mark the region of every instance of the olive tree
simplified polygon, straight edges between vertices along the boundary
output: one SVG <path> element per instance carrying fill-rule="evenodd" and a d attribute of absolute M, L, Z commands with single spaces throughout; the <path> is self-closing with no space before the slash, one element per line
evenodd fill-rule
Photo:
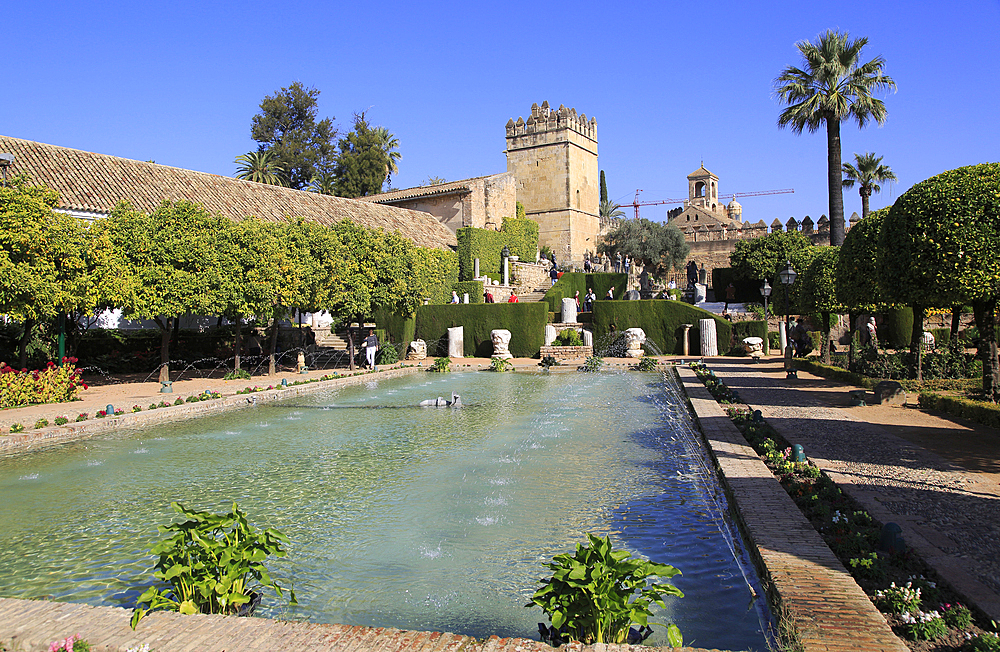
<path fill-rule="evenodd" d="M 971 303 L 976 310 L 980 335 L 980 354 L 983 358 L 983 391 L 987 400 L 1000 400 L 1000 365 L 998 359 L 996 328 L 997 297 L 1000 292 L 1000 163 L 989 163 L 964 167 L 942 173 L 917 184 L 900 196 L 890 209 L 880 233 L 877 264 L 880 290 L 886 300 L 922 307 L 930 306 L 947 307 Z M 919 313 L 914 309 L 915 331 Z"/>

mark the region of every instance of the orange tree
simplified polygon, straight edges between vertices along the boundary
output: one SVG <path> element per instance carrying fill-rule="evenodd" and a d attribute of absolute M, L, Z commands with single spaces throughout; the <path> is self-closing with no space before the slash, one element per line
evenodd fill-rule
<path fill-rule="evenodd" d="M 959 168 L 939 174 L 913 186 L 893 204 L 880 231 L 877 267 L 881 295 L 888 300 L 920 307 L 973 304 L 980 333 L 979 353 L 983 360 L 983 391 L 987 400 L 997 401 L 1000 397 L 1000 365 L 998 359 L 996 324 L 997 299 L 1000 292 L 1000 163 L 988 163 Z M 915 331 L 919 312 L 914 309 Z"/>

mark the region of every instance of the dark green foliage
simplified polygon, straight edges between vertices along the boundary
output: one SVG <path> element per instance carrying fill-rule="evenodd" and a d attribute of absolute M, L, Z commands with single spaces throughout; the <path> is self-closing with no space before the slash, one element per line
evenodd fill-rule
<path fill-rule="evenodd" d="M 695 324 L 691 330 L 691 352 L 697 354 L 700 345 L 697 339 L 698 320 L 712 318 L 716 320 L 717 335 L 721 350 L 725 350 L 725 344 L 732 339 L 732 324 L 711 313 L 679 301 L 663 300 L 640 300 L 636 301 L 597 301 L 594 308 L 593 319 L 596 349 L 600 342 L 607 342 L 610 325 L 614 324 L 618 332 L 634 327 L 641 328 L 645 332 L 648 344 L 656 347 L 650 351 L 668 355 L 683 353 L 682 324 Z"/>
<path fill-rule="evenodd" d="M 539 233 L 539 224 L 521 214 L 514 218 L 508 217 L 502 218 L 501 233 L 504 237 L 512 255 L 518 256 L 521 261 L 532 262 L 536 256 Z"/>
<path fill-rule="evenodd" d="M 381 193 L 383 185 L 392 167 L 392 163 L 389 156 L 385 150 L 377 128 L 370 127 L 363 113 L 354 115 L 354 129 L 338 142 L 339 151 L 334 169 L 336 192 L 338 196 L 355 198 Z"/>
<path fill-rule="evenodd" d="M 608 200 L 608 194 L 606 181 L 605 174 L 604 170 L 600 170 L 600 190 L 599 201 L 604 202 Z"/>
<path fill-rule="evenodd" d="M 658 277 L 663 277 L 672 269 L 680 269 L 690 252 L 690 246 L 679 229 L 672 225 L 651 221 L 643 218 L 638 220 L 622 220 L 617 227 L 602 236 L 597 248 L 599 253 L 613 255 L 620 252 L 622 255 L 644 263 L 647 269 L 653 268 L 653 274 Z"/>
<path fill-rule="evenodd" d="M 836 292 L 838 301 L 855 311 L 871 311 L 880 301 L 880 295 L 876 264 L 880 229 L 889 209 L 883 208 L 872 213 L 852 227 L 845 237 L 837 263 L 836 278 Z"/>
<path fill-rule="evenodd" d="M 556 313 L 561 313 L 561 302 L 563 298 L 574 297 L 575 293 L 579 292 L 581 308 L 588 288 L 592 288 L 599 302 L 605 298 L 610 287 L 615 287 L 614 297 L 619 300 L 623 296 L 627 279 L 626 274 L 566 272 L 545 294 L 544 301 L 548 303 L 549 310 Z"/>
<path fill-rule="evenodd" d="M 472 280 L 474 272 L 474 259 L 480 258 L 480 274 L 500 280 L 502 275 L 502 248 L 507 245 L 512 255 L 517 255 L 523 261 L 533 262 L 536 256 L 538 237 L 538 224 L 527 218 L 504 218 L 501 232 L 471 227 L 464 227 L 457 230 L 459 271 L 459 278 L 464 281 Z"/>
<path fill-rule="evenodd" d="M 759 337 L 767 343 L 767 323 L 763 321 L 742 321 L 732 323 L 732 339 L 731 346 L 735 347 L 742 346 L 743 339 L 749 337 Z M 769 348 L 765 343 L 765 352 Z"/>
<path fill-rule="evenodd" d="M 930 330 L 935 340 L 935 346 L 940 347 L 947 345 L 950 341 L 951 332 L 950 328 L 935 328 Z"/>
<path fill-rule="evenodd" d="M 909 306 L 887 310 L 885 314 L 885 319 L 878 331 L 879 346 L 883 348 L 889 348 L 901 350 L 909 347 L 913 324 L 913 311 Z"/>
<path fill-rule="evenodd" d="M 77 350 L 80 366 L 97 366 L 109 373 L 153 371 L 159 364 L 160 332 L 152 329 L 140 330 L 91 329 L 82 335 Z M 203 331 L 180 329 L 173 350 L 172 357 L 177 360 L 197 360 L 203 358 L 217 358 L 224 359 L 232 356 L 232 348 L 234 340 L 234 328 L 229 326 Z M 243 336 L 246 341 L 256 329 L 244 327 Z"/>
<path fill-rule="evenodd" d="M 762 303 L 764 298 L 760 291 L 763 286 L 763 280 L 737 278 L 735 271 L 730 267 L 714 268 L 712 272 L 712 284 L 716 301 L 726 301 L 726 290 L 731 282 L 734 286 L 735 294 L 735 301 L 742 303 Z M 774 314 L 773 303 L 778 294 L 778 289 L 773 289 L 768 306 L 770 314 Z"/>
<path fill-rule="evenodd" d="M 415 339 L 415 325 L 416 321 L 414 316 L 400 316 L 386 310 L 379 310 L 374 313 L 374 321 L 385 333 L 384 339 L 380 334 L 380 343 L 389 343 L 406 347 Z"/>
<path fill-rule="evenodd" d="M 302 189 L 320 172 L 330 165 L 335 152 L 333 140 L 336 136 L 336 129 L 328 117 L 317 122 L 317 101 L 320 91 L 314 88 L 306 88 L 299 82 L 294 82 L 288 87 L 282 88 L 271 96 L 266 96 L 260 104 L 260 112 L 252 118 L 251 137 L 260 144 L 261 151 L 270 151 L 277 157 L 291 188 Z"/>
<path fill-rule="evenodd" d="M 790 260 L 794 263 L 797 253 L 812 246 L 810 240 L 797 231 L 790 232 L 780 231 L 761 237 L 738 241 L 729 259 L 736 279 L 759 281 L 765 279 L 770 281 L 776 295 L 780 293 L 780 285 L 777 280 L 777 274 L 785 265 L 786 261 Z M 801 269 L 796 268 L 797 272 L 801 273 Z"/>
<path fill-rule="evenodd" d="M 573 329 L 567 329 L 560 332 L 556 339 L 556 346 L 583 346 L 583 341 L 580 333 Z"/>
<path fill-rule="evenodd" d="M 958 417 L 965 418 L 992 428 L 1000 428 L 1000 405 L 979 401 L 974 401 L 958 397 L 947 396 L 931 392 L 920 392 L 918 399 L 920 407 L 944 412 Z"/>
<path fill-rule="evenodd" d="M 416 314 L 416 337 L 428 343 L 428 355 L 447 355 L 447 328 L 459 326 L 464 327 L 464 350 L 466 356 L 491 357 L 493 350 L 490 331 L 496 329 L 505 329 L 511 332 L 510 351 L 516 357 L 532 357 L 537 356 L 544 341 L 544 327 L 547 322 L 546 304 L 542 302 L 535 303 L 420 306 Z"/>
<path fill-rule="evenodd" d="M 388 365 L 393 364 L 399 361 L 399 354 L 394 345 L 385 342 L 378 351 L 376 358 L 376 365 Z"/>
<path fill-rule="evenodd" d="M 469 304 L 479 304 L 485 302 L 484 295 L 484 285 L 482 281 L 460 281 L 455 283 L 454 288 L 459 297 L 459 301 L 463 301 L 465 292 L 469 294 Z"/>

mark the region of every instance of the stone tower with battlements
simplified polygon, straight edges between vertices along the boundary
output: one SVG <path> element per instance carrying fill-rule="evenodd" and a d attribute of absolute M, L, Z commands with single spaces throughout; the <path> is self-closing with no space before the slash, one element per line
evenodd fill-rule
<path fill-rule="evenodd" d="M 596 119 L 560 105 L 555 111 L 545 101 L 541 105 L 533 104 L 528 119 L 509 120 L 506 126 L 507 171 L 515 175 L 517 200 L 524 205 L 527 216 L 539 223 L 539 246 L 548 245 L 555 253 L 560 264 L 571 262 L 582 263 L 585 251 L 595 252 L 599 229 L 599 180 L 597 126 Z"/>

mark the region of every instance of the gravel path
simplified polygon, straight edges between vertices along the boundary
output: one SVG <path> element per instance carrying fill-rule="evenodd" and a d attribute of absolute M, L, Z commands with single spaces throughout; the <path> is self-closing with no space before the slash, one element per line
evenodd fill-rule
<path fill-rule="evenodd" d="M 741 361 L 711 360 L 708 366 L 748 404 L 762 411 L 762 415 L 793 444 L 801 444 L 809 456 L 881 521 L 891 520 L 904 527 L 904 538 L 940 573 L 992 617 L 1000 620 L 1000 487 L 992 474 L 970 471 L 937 454 L 894 435 L 881 426 L 859 419 L 864 410 L 848 409 L 848 387 L 799 371 L 799 378 L 786 380 L 779 361 L 755 365 Z M 939 419 L 938 428 L 969 430 L 946 419 L 918 411 L 920 423 L 911 427 L 925 429 L 928 419 Z M 901 407 L 894 429 L 906 428 L 910 410 Z"/>

